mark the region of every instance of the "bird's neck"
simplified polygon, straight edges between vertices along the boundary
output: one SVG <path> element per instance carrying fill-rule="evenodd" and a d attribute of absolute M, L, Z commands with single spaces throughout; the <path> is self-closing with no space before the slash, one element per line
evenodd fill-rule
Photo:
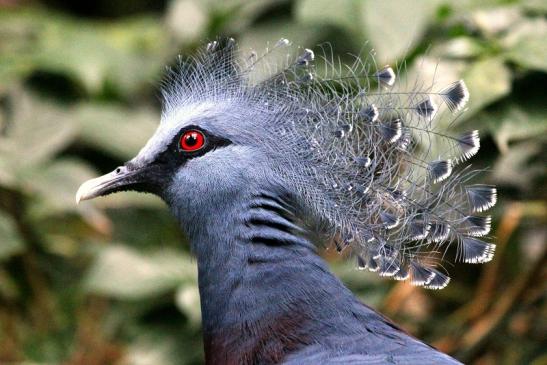
<path fill-rule="evenodd" d="M 285 211 L 284 203 L 273 195 L 262 194 L 230 207 L 219 209 L 204 222 L 194 222 L 194 227 L 205 227 L 198 229 L 190 229 L 190 238 L 194 252 L 197 256 L 206 359 L 208 363 L 238 364 L 255 363 L 278 363 L 289 353 L 317 341 L 318 337 L 329 335 L 334 328 L 341 329 L 340 322 L 345 314 L 351 317 L 351 307 L 357 305 L 353 295 L 330 273 L 322 260 L 317 256 L 314 245 L 304 238 Z"/>

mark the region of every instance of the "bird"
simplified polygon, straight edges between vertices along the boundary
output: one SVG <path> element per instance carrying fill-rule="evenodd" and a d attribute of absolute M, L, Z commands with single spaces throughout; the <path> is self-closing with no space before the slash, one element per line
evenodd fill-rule
<path fill-rule="evenodd" d="M 408 334 L 390 320 L 359 301 L 331 271 L 318 252 L 320 247 L 330 246 L 355 260 L 356 269 L 371 271 L 390 278 L 432 290 L 445 288 L 451 278 L 443 266 L 448 247 L 457 247 L 454 260 L 472 264 L 485 263 L 492 259 L 496 245 L 487 237 L 492 219 L 483 213 L 496 204 L 496 186 L 474 183 L 481 173 L 465 163 L 479 151 L 480 142 L 478 130 L 455 134 L 442 128 L 435 120 L 447 115 L 453 120 L 464 111 L 470 94 L 462 79 L 437 90 L 416 81 L 408 91 L 396 82 L 397 74 L 391 66 L 378 67 L 373 55 L 355 55 L 350 65 L 335 58 L 329 44 L 319 45 L 315 50 L 297 47 L 284 38 L 267 46 L 263 52 L 241 50 L 234 38 L 218 39 L 205 44 L 194 57 L 180 58 L 167 70 L 161 89 L 163 103 L 160 123 L 156 131 L 135 157 L 106 175 L 84 182 L 77 191 L 76 202 L 123 191 L 152 193 L 164 200 L 187 237 L 197 264 L 206 364 L 456 364 L 460 362 Z"/>

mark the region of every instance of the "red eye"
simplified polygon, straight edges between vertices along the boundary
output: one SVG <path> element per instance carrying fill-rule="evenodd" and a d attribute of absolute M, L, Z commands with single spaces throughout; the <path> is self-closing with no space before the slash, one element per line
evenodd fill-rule
<path fill-rule="evenodd" d="M 194 130 L 189 130 L 184 133 L 181 137 L 180 142 L 180 146 L 182 150 L 190 152 L 199 150 L 204 146 L 205 142 L 205 138 L 202 132 Z"/>

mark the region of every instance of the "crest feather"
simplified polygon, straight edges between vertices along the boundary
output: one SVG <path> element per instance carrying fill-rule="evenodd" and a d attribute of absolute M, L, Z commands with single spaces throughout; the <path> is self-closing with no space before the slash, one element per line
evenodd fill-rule
<path fill-rule="evenodd" d="M 222 109 L 222 115 L 229 115 L 233 121 L 220 126 L 236 137 L 245 137 L 268 156 L 276 175 L 298 200 L 296 206 L 302 207 L 324 234 L 335 242 L 341 251 L 350 246 L 357 259 L 357 267 L 432 289 L 441 289 L 449 283 L 450 277 L 435 267 L 451 244 L 457 245 L 462 261 L 472 263 L 486 262 L 492 258 L 494 245 L 478 239 L 490 231 L 490 218 L 475 214 L 493 207 L 497 199 L 495 186 L 464 184 L 477 174 L 461 164 L 479 152 L 480 142 L 477 130 L 456 135 L 438 129 L 433 121 L 445 111 L 454 112 L 462 111 L 470 95 L 462 79 L 438 90 L 416 86 L 434 82 L 430 80 L 402 83 L 391 66 L 376 69 L 372 55 L 357 56 L 351 66 L 342 67 L 327 46 L 292 51 L 288 40 L 282 39 L 263 52 L 241 52 L 234 41 L 217 40 L 208 44 L 198 57 L 180 63 L 179 67 L 169 73 L 164 92 L 166 114 L 182 105 L 207 104 Z M 270 64 L 271 55 L 282 52 L 289 54 L 282 65 Z M 440 141 L 448 142 L 448 147 L 440 150 L 434 146 L 447 146 Z M 415 86 L 407 90 L 405 84 Z"/>

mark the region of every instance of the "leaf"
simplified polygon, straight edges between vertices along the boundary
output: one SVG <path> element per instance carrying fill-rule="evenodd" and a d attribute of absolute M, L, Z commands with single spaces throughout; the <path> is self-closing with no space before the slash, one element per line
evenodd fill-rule
<path fill-rule="evenodd" d="M 123 300 L 136 300 L 153 297 L 172 291 L 181 285 L 187 283 L 197 283 L 195 266 L 188 257 L 169 250 L 158 250 L 145 255 L 125 246 L 118 245 L 105 248 L 99 254 L 85 278 L 87 291 Z"/>
<path fill-rule="evenodd" d="M 510 60 L 522 67 L 529 69 L 547 72 L 547 20 L 543 18 L 537 18 L 537 19 L 526 21 L 512 28 L 505 38 L 501 42 L 504 47 L 508 50 L 505 55 Z"/>
<path fill-rule="evenodd" d="M 333 25 L 354 34 L 360 34 L 360 30 L 359 7 L 360 1 L 352 0 L 330 1 L 332 0 L 301 0 L 296 2 L 294 11 L 297 21 L 303 24 L 326 25 Z"/>
<path fill-rule="evenodd" d="M 176 0 L 170 2 L 167 11 L 165 23 L 170 32 L 177 40 L 183 44 L 189 43 L 197 40 L 202 36 L 206 29 L 208 19 L 203 4 L 197 1 L 187 0 Z"/>
<path fill-rule="evenodd" d="M 160 79 L 164 64 L 170 61 L 171 53 L 171 45 L 161 21 L 155 17 L 146 16 L 126 19 L 102 28 L 100 23 L 91 23 L 90 28 L 82 31 L 92 31 L 97 28 L 100 40 L 105 46 L 113 48 L 115 52 L 112 57 L 105 58 L 101 51 L 97 52 L 94 56 L 108 62 L 107 71 L 104 77 L 108 86 L 124 95 L 131 95 L 142 89 L 150 89 L 150 84 L 155 84 Z"/>
<path fill-rule="evenodd" d="M 279 0 L 264 0 L 258 1 L 236 0 L 225 0 L 221 1 L 215 0 L 201 0 L 200 2 L 203 8 L 207 9 L 209 13 L 209 23 L 213 23 L 208 32 L 216 32 L 215 35 L 219 33 L 228 34 L 237 34 L 248 31 L 249 26 L 254 23 L 258 16 L 266 14 L 269 15 L 268 9 L 279 4 Z M 268 17 L 268 19 L 272 19 L 276 20 L 275 17 Z"/>
<path fill-rule="evenodd" d="M 76 128 L 66 111 L 52 103 L 42 100 L 35 95 L 15 87 L 8 95 L 8 99 L 13 107 L 7 119 L 5 131 L 0 137 L 0 164 L 4 165 L 10 171 L 13 177 L 32 166 L 42 163 L 71 143 L 76 133 Z"/>
<path fill-rule="evenodd" d="M 41 25 L 37 18 L 33 23 L 28 21 L 27 16 L 13 11 L 10 11 L 4 7 L 0 13 L 0 93 L 5 92 L 8 86 L 31 73 L 35 65 L 34 58 L 36 51 L 36 39 L 33 34 Z"/>
<path fill-rule="evenodd" d="M 175 295 L 175 302 L 178 309 L 187 316 L 191 324 L 197 327 L 201 324 L 200 296 L 199 291 L 197 286 L 193 285 L 185 285 L 178 288 Z"/>
<path fill-rule="evenodd" d="M 8 86 L 14 83 L 20 79 L 25 77 L 31 73 L 33 67 L 31 62 L 23 56 L 19 54 L 8 54 L 4 56 L 0 51 L 0 95 L 7 92 Z"/>
<path fill-rule="evenodd" d="M 130 365 L 154 365 L 158 364 L 167 365 L 175 365 L 183 363 L 186 363 L 185 359 L 175 356 L 174 354 L 177 348 L 181 344 L 177 344 L 174 338 L 167 336 L 144 334 L 146 335 L 139 335 L 137 339 L 132 341 L 128 347 L 124 352 L 124 359 L 123 363 Z"/>
<path fill-rule="evenodd" d="M 144 250 L 155 250 L 158 246 L 164 248 L 168 247 L 179 248 L 187 244 L 181 236 L 178 222 L 173 217 L 162 201 L 158 197 L 154 197 L 154 201 L 162 203 L 162 207 L 154 207 L 130 206 L 124 209 L 118 208 L 111 211 L 109 216 L 115 229 L 112 233 L 112 240 L 118 242 L 130 242 L 132 248 L 138 248 Z M 145 234 L 143 234 L 143 226 L 142 222 L 146 222 Z M 110 196 L 103 200 L 110 201 Z M 125 194 L 113 194 L 112 197 L 119 195 Z M 145 194 L 140 194 L 140 196 L 145 196 Z"/>
<path fill-rule="evenodd" d="M 130 111 L 124 108 L 115 105 L 86 103 L 80 105 L 72 112 L 74 121 L 80 126 L 79 138 L 86 144 L 124 160 L 134 157 L 152 135 L 157 126 L 159 119 L 159 114 L 151 110 L 144 108 L 137 108 Z"/>
<path fill-rule="evenodd" d="M 1 64 L 8 64 L 7 71 L 0 72 L 2 79 L 10 81 L 38 70 L 62 75 L 76 81 L 87 93 L 94 94 L 102 93 L 107 88 L 123 95 L 130 94 L 147 85 L 152 80 L 156 79 L 169 49 L 167 39 L 159 21 L 152 17 L 141 17 L 112 23 L 66 18 L 55 13 L 37 10 L 23 11 L 12 10 L 0 13 L 0 37 L 7 32 L 8 46 L 0 48 L 1 55 L 7 54 L 8 61 L 3 60 Z M 13 34 L 18 41 L 9 41 Z M 13 48 L 23 52 L 12 52 Z"/>
<path fill-rule="evenodd" d="M 78 207 L 75 202 L 75 193 L 81 183 L 97 175 L 92 169 L 83 162 L 76 159 L 61 158 L 49 163 L 43 165 L 38 169 L 34 169 L 26 173 L 22 178 L 22 185 L 26 191 L 33 193 L 38 195 L 38 202 L 32 206 L 30 214 L 36 218 L 52 215 L 64 212 L 75 211 Z"/>
<path fill-rule="evenodd" d="M 88 92 L 93 94 L 100 93 L 106 83 L 116 90 L 123 94 L 133 93 L 140 86 L 153 79 L 160 68 L 162 59 L 155 61 L 146 51 L 146 47 L 157 48 L 149 44 L 161 45 L 163 39 L 156 22 L 117 23 L 115 26 L 101 27 L 97 24 L 83 23 L 60 22 L 54 25 L 48 23 L 48 30 L 41 38 L 41 51 L 37 56 L 37 63 L 40 69 L 54 72 L 65 73 L 79 80 Z M 155 39 L 154 43 L 147 44 L 146 38 L 135 39 L 135 36 L 149 36 L 153 29 L 157 30 L 153 35 Z M 155 49 L 158 54 L 162 53 L 160 49 Z"/>
<path fill-rule="evenodd" d="M 537 103 L 529 102 L 515 102 L 507 103 L 494 111 L 490 112 L 484 112 L 477 116 L 475 122 L 479 125 L 487 125 L 499 148 L 502 153 L 508 152 L 510 142 L 526 139 L 539 139 L 547 133 L 547 112 L 543 106 L 542 101 Z"/>
<path fill-rule="evenodd" d="M 417 46 L 430 22 L 433 18 L 439 3 L 438 1 L 418 1 L 396 0 L 374 1 L 369 0 L 362 2 L 360 13 L 362 17 L 362 24 L 364 27 L 366 38 L 371 41 L 373 47 L 376 51 L 378 55 L 378 59 L 384 62 L 393 62 L 408 53 Z"/>
<path fill-rule="evenodd" d="M 479 1 L 473 0 L 461 0 L 459 1 L 449 1 L 444 2 L 443 6 L 446 6 L 451 14 L 452 14 L 457 18 L 464 16 L 469 16 L 473 12 L 479 10 L 490 10 L 498 8 L 508 2 L 504 0 L 483 0 Z"/>
<path fill-rule="evenodd" d="M 23 251 L 25 247 L 23 239 L 21 238 L 16 226 L 16 222 L 8 215 L 0 210 L 0 238 L 1 236 L 0 245 L 0 262 L 5 260 L 12 256 L 17 254 Z"/>
<path fill-rule="evenodd" d="M 15 171 L 16 169 L 13 162 L 8 159 L 4 156 L 0 155 L 0 185 L 10 188 L 14 189 L 17 185 L 17 181 Z"/>
<path fill-rule="evenodd" d="M 512 28 L 516 23 L 522 19 L 521 11 L 518 6 L 500 6 L 475 10 L 471 15 L 470 20 L 471 24 L 485 35 L 490 37 Z"/>
<path fill-rule="evenodd" d="M 467 119 L 477 112 L 488 105 L 510 93 L 511 89 L 511 74 L 509 70 L 505 65 L 502 59 L 498 57 L 487 58 L 474 63 L 464 72 L 462 77 L 467 85 L 470 94 L 470 98 L 467 112 L 463 114 L 463 119 Z"/>
<path fill-rule="evenodd" d="M 129 344 L 124 350 L 123 358 L 118 362 L 129 365 L 187 365 L 203 363 L 202 352 L 196 349 L 202 349 L 200 338 L 200 333 L 192 328 L 187 328 L 182 321 L 178 321 L 172 316 L 163 316 L 162 324 L 150 324 L 145 322 L 145 325 L 130 326 L 134 333 Z"/>
<path fill-rule="evenodd" d="M 432 49 L 431 52 L 432 55 L 437 55 L 444 58 L 453 58 L 455 59 L 470 58 L 478 56 L 484 52 L 484 48 L 476 39 L 471 37 L 462 36 L 451 39 L 445 41 Z"/>
<path fill-rule="evenodd" d="M 543 0 L 521 0 L 521 2 L 520 2 L 524 9 L 525 9 L 532 12 L 536 12 L 540 14 L 547 14 L 547 3 Z"/>
<path fill-rule="evenodd" d="M 523 190 L 529 190 L 533 188 L 530 182 L 545 172 L 544 163 L 528 163 L 532 158 L 540 153 L 541 149 L 539 143 L 535 142 L 523 142 L 513 146 L 504 154 L 499 157 L 494 166 L 491 177 L 494 183 L 502 185 L 510 185 L 515 186 Z"/>

